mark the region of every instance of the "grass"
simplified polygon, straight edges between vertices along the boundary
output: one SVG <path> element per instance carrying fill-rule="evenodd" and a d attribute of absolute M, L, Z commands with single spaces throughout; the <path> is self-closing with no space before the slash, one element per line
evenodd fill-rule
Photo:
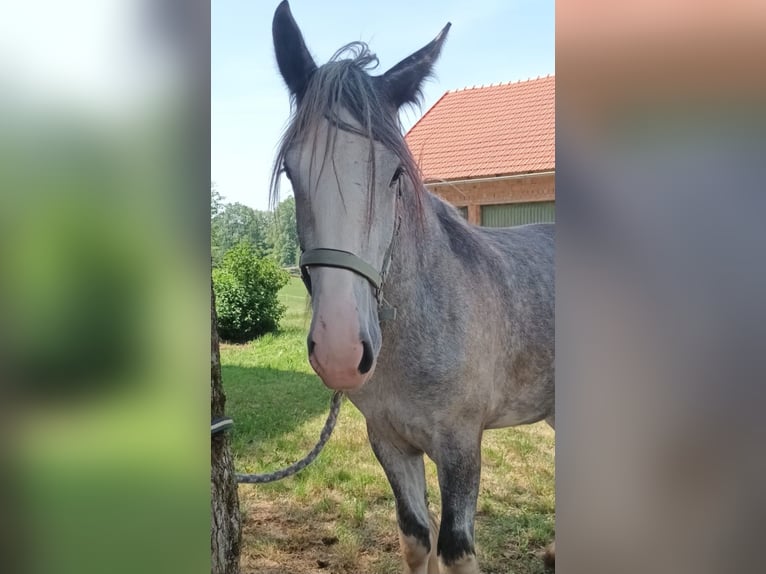
<path fill-rule="evenodd" d="M 389 574 L 401 572 L 393 496 L 384 475 L 369 446 L 363 416 L 345 400 L 333 436 L 318 459 L 298 475 L 272 484 L 239 487 L 243 520 L 242 573 L 316 572 Z M 313 373 L 306 359 L 307 306 L 305 290 L 299 279 L 293 278 L 279 295 L 288 308 L 281 331 L 245 345 L 222 345 L 221 356 L 228 413 L 237 422 L 231 436 L 236 470 L 242 472 L 263 472 L 280 468 L 303 457 L 314 446 L 326 417 L 331 394 Z M 539 553 L 554 536 L 554 433 L 543 423 L 524 427 L 487 431 L 484 438 L 482 478 L 476 523 L 477 553 L 483 573 L 539 574 L 545 571 Z M 435 465 L 427 460 L 427 478 L 432 510 L 440 512 Z"/>

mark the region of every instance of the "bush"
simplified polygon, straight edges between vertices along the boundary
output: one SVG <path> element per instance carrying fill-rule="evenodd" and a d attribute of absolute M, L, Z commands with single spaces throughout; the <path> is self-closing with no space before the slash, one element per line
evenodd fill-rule
<path fill-rule="evenodd" d="M 289 277 L 273 260 L 257 256 L 252 246 L 248 242 L 243 242 L 227 251 L 220 266 L 213 270 L 213 281 L 215 293 L 219 335 L 224 341 L 243 342 L 277 330 L 279 322 L 286 310 L 285 306 L 279 303 L 277 296 L 280 289 L 287 284 Z"/>

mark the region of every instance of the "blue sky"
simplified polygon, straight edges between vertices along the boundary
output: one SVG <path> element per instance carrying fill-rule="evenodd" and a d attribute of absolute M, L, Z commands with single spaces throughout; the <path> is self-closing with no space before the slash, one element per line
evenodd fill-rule
<path fill-rule="evenodd" d="M 382 73 L 430 41 L 449 20 L 453 25 L 436 68 L 436 77 L 425 84 L 423 110 L 404 113 L 404 124 L 407 129 L 447 91 L 478 85 L 521 80 L 554 73 L 554 0 L 381 0 L 377 2 L 355 0 L 291 0 L 291 10 L 317 63 L 322 64 L 342 45 L 355 40 L 366 41 L 379 58 L 381 64 L 374 74 Z M 271 20 L 278 1 L 250 0 L 212 0 L 211 168 L 213 181 L 227 202 L 239 202 L 258 209 L 267 209 L 269 176 L 277 143 L 289 116 L 289 98 L 275 63 L 271 37 Z"/>

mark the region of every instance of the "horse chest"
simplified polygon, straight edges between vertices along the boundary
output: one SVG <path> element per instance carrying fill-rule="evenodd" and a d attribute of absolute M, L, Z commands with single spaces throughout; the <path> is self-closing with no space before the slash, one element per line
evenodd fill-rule
<path fill-rule="evenodd" d="M 404 447 L 414 447 L 423 451 L 430 450 L 439 431 L 450 418 L 449 413 L 436 402 L 416 393 L 398 391 L 379 385 L 381 387 L 349 395 L 349 399 L 364 415 L 368 425 L 374 428 L 377 434 L 385 436 L 395 443 L 399 443 Z M 370 381 L 373 387 L 377 381 Z"/>

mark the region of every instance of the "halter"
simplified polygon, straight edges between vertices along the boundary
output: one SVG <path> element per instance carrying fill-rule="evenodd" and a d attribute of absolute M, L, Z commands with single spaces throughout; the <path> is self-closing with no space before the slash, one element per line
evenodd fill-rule
<path fill-rule="evenodd" d="M 382 292 L 384 282 L 391 260 L 394 244 L 400 228 L 401 218 L 399 211 L 399 205 L 401 197 L 401 182 L 397 187 L 395 225 L 391 240 L 384 256 L 382 267 L 380 271 L 353 253 L 342 250 L 327 248 L 318 248 L 302 251 L 299 263 L 302 279 L 309 293 L 312 293 L 310 274 L 308 268 L 314 266 L 338 268 L 348 270 L 364 278 L 372 285 L 375 298 L 378 304 L 378 316 L 381 321 L 396 319 L 396 308 L 392 307 L 385 301 Z M 325 115 L 326 119 L 338 129 L 359 135 L 368 136 L 364 132 L 345 122 L 336 117 Z"/>

